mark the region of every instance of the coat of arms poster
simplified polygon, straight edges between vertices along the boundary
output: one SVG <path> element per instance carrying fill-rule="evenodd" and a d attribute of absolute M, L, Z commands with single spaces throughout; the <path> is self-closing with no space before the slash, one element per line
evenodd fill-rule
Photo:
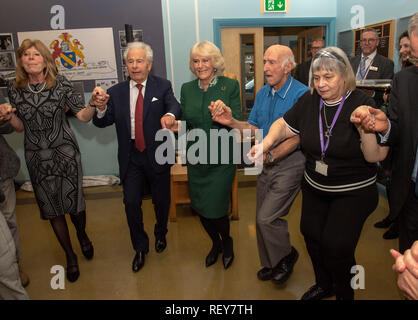
<path fill-rule="evenodd" d="M 88 80 L 117 78 L 117 71 L 115 55 L 113 32 L 112 28 L 93 28 L 89 29 L 50 30 L 46 31 L 18 32 L 18 38 L 19 46 L 24 39 L 39 39 L 50 49 L 52 56 L 60 74 L 65 75 L 70 81 L 79 80 Z"/>

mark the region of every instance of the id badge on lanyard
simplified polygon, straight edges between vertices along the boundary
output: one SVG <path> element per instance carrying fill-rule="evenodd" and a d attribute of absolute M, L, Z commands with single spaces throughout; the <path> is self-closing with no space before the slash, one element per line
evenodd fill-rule
<path fill-rule="evenodd" d="M 341 110 L 346 98 L 346 93 L 345 93 L 334 116 L 332 123 L 327 134 L 327 140 L 324 144 L 324 134 L 321 113 L 324 101 L 321 97 L 319 109 L 319 130 L 321 150 L 321 160 L 317 160 L 315 164 L 315 171 L 327 177 L 328 169 L 328 165 L 324 162 L 325 153 L 328 148 L 331 135 L 331 133 L 340 114 Z"/>

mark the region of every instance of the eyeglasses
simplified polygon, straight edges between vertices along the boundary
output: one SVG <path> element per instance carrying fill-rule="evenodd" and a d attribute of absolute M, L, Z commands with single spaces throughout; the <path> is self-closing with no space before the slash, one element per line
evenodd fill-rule
<path fill-rule="evenodd" d="M 372 43 L 377 41 L 377 39 L 363 39 L 359 41 L 362 43 Z"/>

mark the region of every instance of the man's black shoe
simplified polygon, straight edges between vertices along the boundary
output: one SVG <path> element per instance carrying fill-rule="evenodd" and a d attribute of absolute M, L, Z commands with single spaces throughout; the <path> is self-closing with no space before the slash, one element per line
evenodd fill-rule
<path fill-rule="evenodd" d="M 307 292 L 305 292 L 301 299 L 306 301 L 310 300 L 314 301 L 319 300 L 333 296 L 334 294 L 333 290 L 330 288 L 324 289 L 326 288 L 322 288 L 316 284 L 310 288 Z"/>
<path fill-rule="evenodd" d="M 383 238 L 386 239 L 395 239 L 399 237 L 399 227 L 398 223 L 393 223 L 391 227 L 383 234 Z"/>
<path fill-rule="evenodd" d="M 276 284 L 281 284 L 287 281 L 293 271 L 293 268 L 297 260 L 299 255 L 296 249 L 292 246 L 291 251 L 288 255 L 281 260 L 278 266 L 278 272 L 273 276 L 272 281 Z"/>
<path fill-rule="evenodd" d="M 165 238 L 161 238 L 163 239 L 156 239 L 155 244 L 155 249 L 157 253 L 159 253 L 163 252 L 166 247 L 167 243 Z"/>
<path fill-rule="evenodd" d="M 274 274 L 274 268 L 270 268 L 264 267 L 257 272 L 257 276 L 259 280 L 264 281 L 270 280 L 273 278 Z"/>
<path fill-rule="evenodd" d="M 137 272 L 144 266 L 146 253 L 142 251 L 138 251 L 135 256 L 132 263 L 132 270 L 133 272 Z"/>
<path fill-rule="evenodd" d="M 374 224 L 374 227 L 379 228 L 388 228 L 392 223 L 392 221 L 388 218 L 390 217 L 387 217 L 382 220 Z"/>

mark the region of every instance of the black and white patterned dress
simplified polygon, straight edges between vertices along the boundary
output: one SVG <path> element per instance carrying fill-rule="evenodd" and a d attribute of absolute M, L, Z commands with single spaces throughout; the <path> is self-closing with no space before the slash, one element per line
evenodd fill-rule
<path fill-rule="evenodd" d="M 11 83 L 8 88 L 8 94 L 11 105 L 17 109 L 16 115 L 22 120 L 24 127 L 24 140 L 25 158 L 37 202 L 40 209 L 42 219 L 50 219 L 66 213 L 74 214 L 85 210 L 85 203 L 82 191 L 82 171 L 80 151 L 74 134 L 70 128 L 65 115 L 65 109 L 67 105 L 75 115 L 84 107 L 80 98 L 75 93 L 72 85 L 64 76 L 58 76 L 55 86 L 50 89 L 46 88 L 38 93 L 31 92 L 27 87 L 15 89 Z M 35 92 L 42 88 L 43 84 L 31 85 Z"/>

